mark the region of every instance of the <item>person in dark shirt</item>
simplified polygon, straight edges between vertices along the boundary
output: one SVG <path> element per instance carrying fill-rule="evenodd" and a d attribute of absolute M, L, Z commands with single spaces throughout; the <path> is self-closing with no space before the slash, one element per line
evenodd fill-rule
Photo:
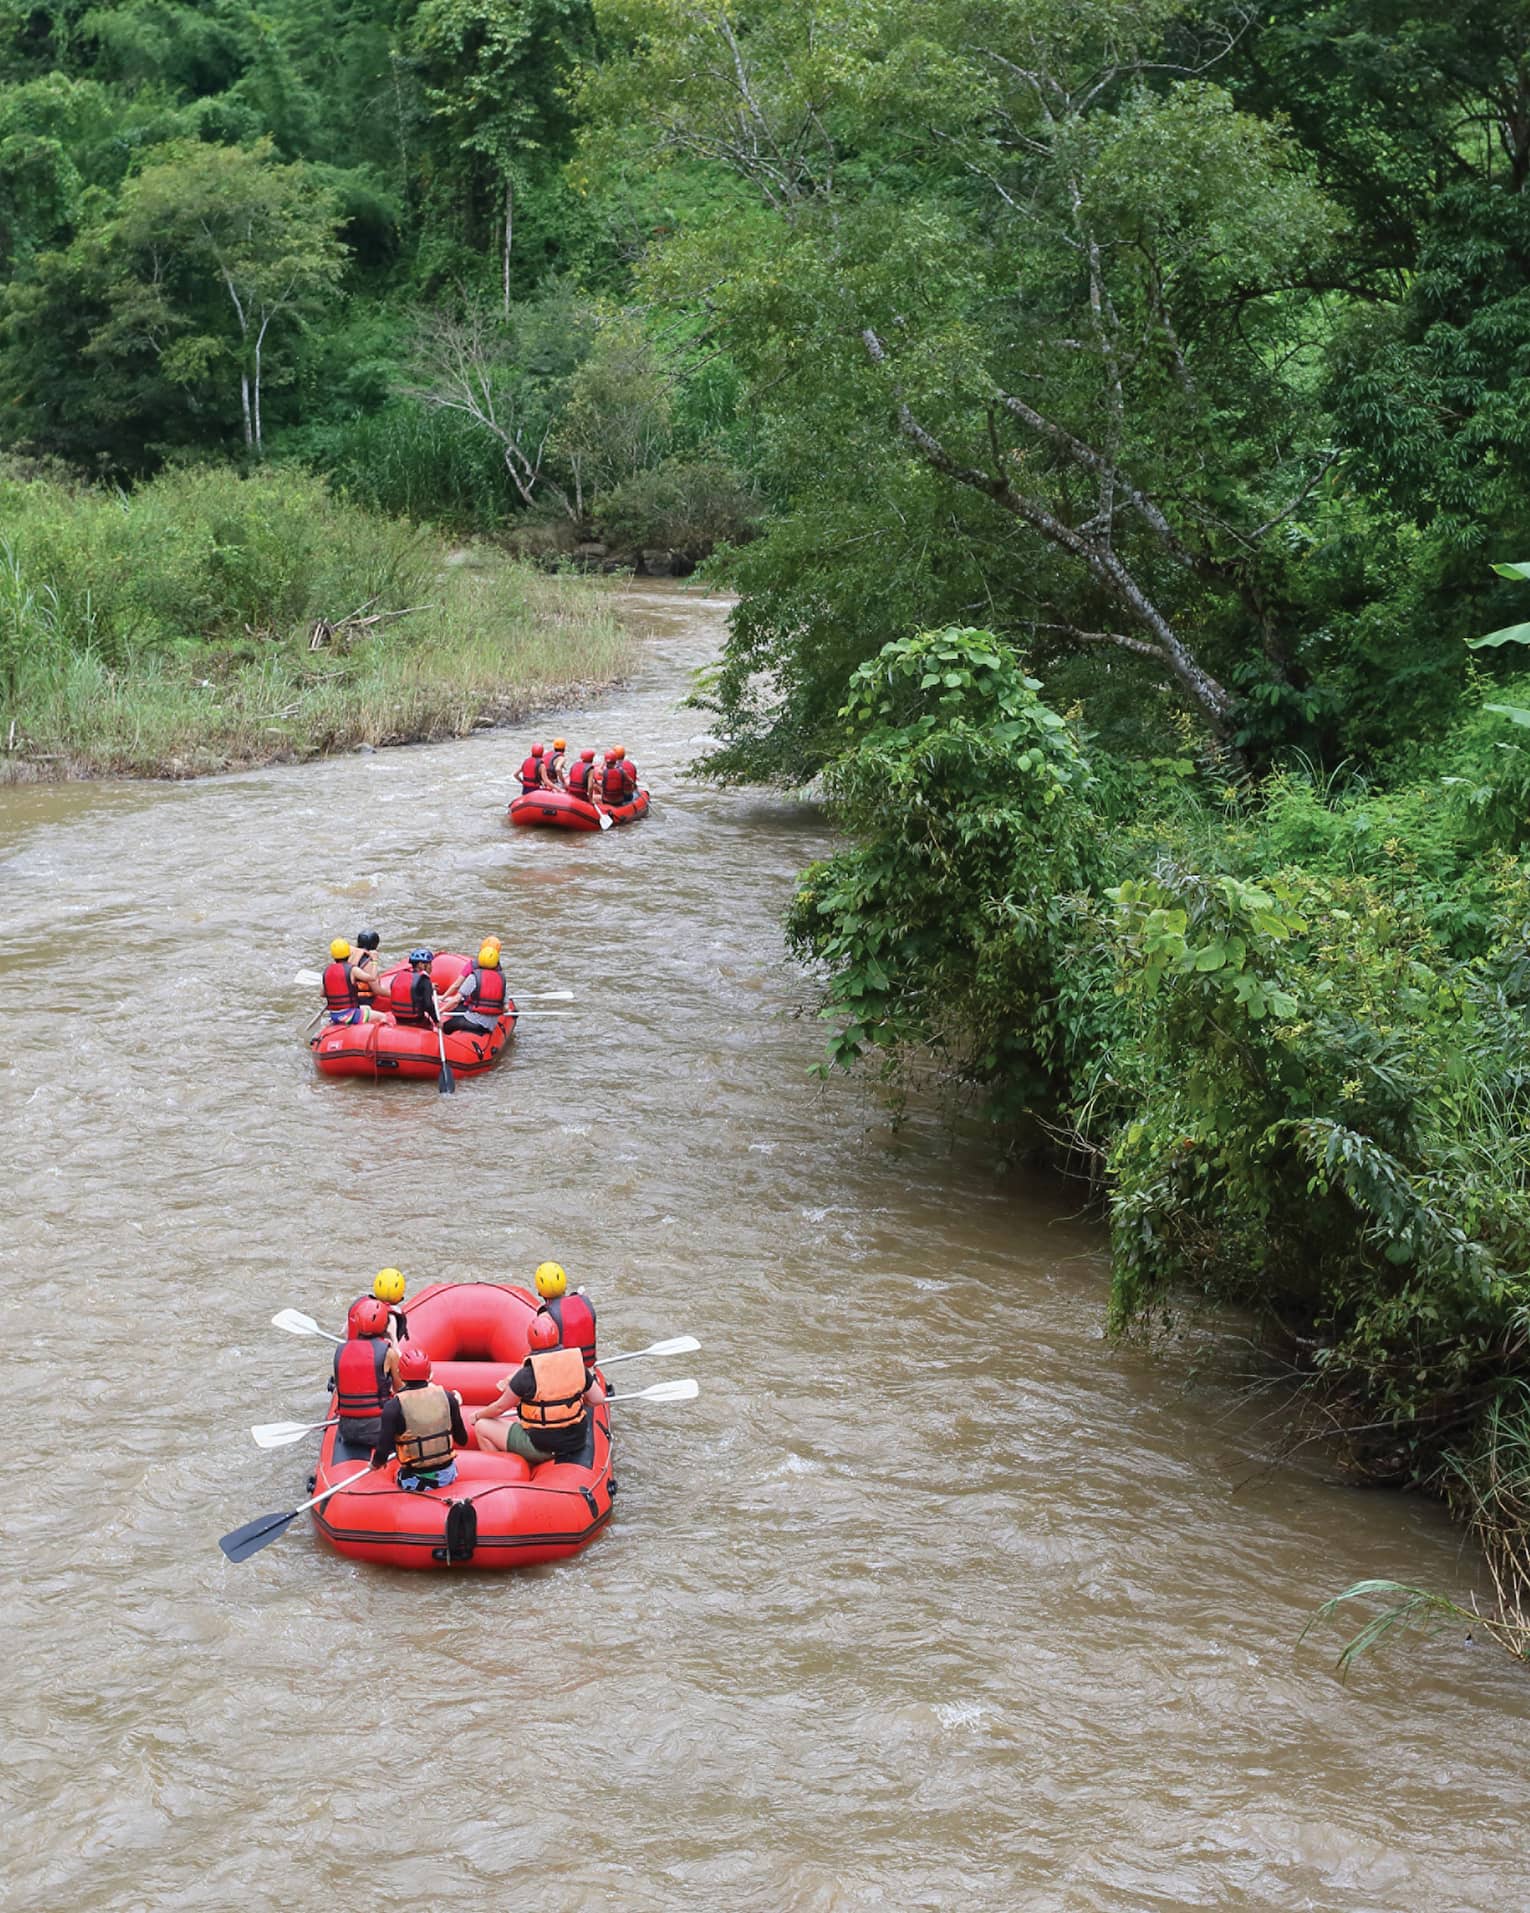
<path fill-rule="evenodd" d="M 537 1314 L 528 1325 L 529 1352 L 524 1365 L 508 1378 L 498 1398 L 475 1416 L 475 1435 L 479 1448 L 520 1455 L 532 1464 L 578 1455 L 586 1443 L 589 1413 L 584 1396 L 596 1378 L 577 1348 L 558 1347 L 558 1328 L 549 1316 Z M 513 1405 L 515 1415 L 505 1414 Z"/>
<path fill-rule="evenodd" d="M 398 1392 L 383 1408 L 378 1439 L 371 1455 L 371 1467 L 381 1469 L 396 1452 L 399 1462 L 397 1485 L 402 1489 L 422 1491 L 451 1483 L 458 1475 L 454 1449 L 469 1445 L 459 1395 L 431 1382 L 432 1363 L 423 1346 L 407 1341 L 397 1353 Z"/>

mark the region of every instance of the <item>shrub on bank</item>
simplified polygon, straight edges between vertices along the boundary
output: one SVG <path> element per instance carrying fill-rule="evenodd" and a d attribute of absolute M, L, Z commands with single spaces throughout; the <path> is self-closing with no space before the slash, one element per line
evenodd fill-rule
<path fill-rule="evenodd" d="M 592 586 L 538 576 L 494 552 L 453 553 L 435 535 L 338 498 L 318 478 L 290 468 L 242 478 L 227 467 L 168 472 L 130 493 L 0 477 L 0 763 L 10 775 L 93 769 L 180 773 L 349 746 L 456 734 L 576 687 L 620 676 L 630 653 L 628 640 Z"/>
<path fill-rule="evenodd" d="M 1517 856 L 1519 752 L 1499 734 L 1483 764 L 1475 718 L 1428 774 L 1392 792 L 1293 770 L 1259 790 L 1201 786 L 1191 764 L 1100 768 L 991 633 L 949 630 L 890 645 L 852 677 L 842 747 L 825 780 L 854 843 L 804 874 L 788 925 L 797 947 L 825 964 L 835 1063 L 876 1051 L 894 1084 L 926 1070 L 976 1089 L 989 1116 L 1016 1137 L 1048 1135 L 1090 1166 L 1110 1210 L 1116 1325 L 1165 1310 L 1187 1288 L 1254 1308 L 1304 1369 L 1309 1389 L 1371 1477 L 1425 1484 L 1463 1500 L 1502 1559 L 1504 1431 L 1523 1431 L 1530 1356 L 1530 868 Z"/>

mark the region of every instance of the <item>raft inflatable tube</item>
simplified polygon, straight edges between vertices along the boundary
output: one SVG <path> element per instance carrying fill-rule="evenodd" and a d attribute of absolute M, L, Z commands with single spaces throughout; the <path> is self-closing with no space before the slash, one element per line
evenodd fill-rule
<path fill-rule="evenodd" d="M 578 1458 L 529 1465 L 523 1458 L 470 1448 L 457 1450 L 458 1477 L 444 1488 L 413 1492 L 397 1488 L 397 1458 L 381 1470 L 360 1474 L 356 1488 L 342 1489 L 312 1511 L 313 1523 L 327 1542 L 344 1556 L 406 1568 L 503 1570 L 559 1560 L 584 1548 L 610 1520 L 616 1484 L 613 1476 L 609 1418 L 602 1377 L 592 1396 L 586 1447 Z M 432 1380 L 461 1394 L 465 1410 L 490 1403 L 528 1352 L 528 1326 L 539 1304 L 527 1291 L 503 1283 L 435 1284 L 408 1302 L 409 1337 L 424 1346 L 434 1362 Z M 312 1493 L 357 1474 L 370 1452 L 341 1443 L 334 1427 L 326 1429 Z"/>
<path fill-rule="evenodd" d="M 613 825 L 634 821 L 647 813 L 651 799 L 647 788 L 639 788 L 632 800 L 622 806 L 609 806 L 588 800 L 562 790 L 542 790 L 523 793 L 510 801 L 508 813 L 510 823 L 519 826 L 544 826 L 589 832 L 601 830 L 601 814 L 609 816 Z"/>
<path fill-rule="evenodd" d="M 457 1030 L 438 1038 L 436 1028 L 375 1021 L 322 1027 L 309 1043 L 319 1072 L 325 1076 L 435 1081 L 439 1073 L 443 1043 L 446 1059 L 456 1075 L 475 1076 L 493 1067 L 514 1031 L 518 1015 L 509 997 L 491 1035 Z M 444 994 L 471 965 L 467 956 L 442 952 L 434 958 L 431 975 L 438 996 Z M 385 1002 L 394 975 L 399 966 L 380 977 L 379 1000 Z"/>

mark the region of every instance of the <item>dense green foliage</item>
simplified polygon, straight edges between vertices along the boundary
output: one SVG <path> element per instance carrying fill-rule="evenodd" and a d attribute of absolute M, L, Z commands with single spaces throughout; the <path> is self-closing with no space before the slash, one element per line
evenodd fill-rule
<path fill-rule="evenodd" d="M 853 677 L 826 783 L 856 841 L 803 878 L 790 923 L 798 947 L 825 964 L 836 1061 L 878 1051 L 896 1083 L 935 1069 L 969 1084 L 991 1120 L 1012 1130 L 1026 1113 L 1088 1166 L 1108 1194 L 1115 1248 L 1114 1314 L 1123 1323 L 1167 1305 L 1187 1286 L 1270 1310 L 1329 1405 L 1357 1426 L 1356 1454 L 1376 1475 L 1451 1483 L 1494 1406 L 1523 1401 L 1530 1292 L 1530 870 L 1521 857 L 1530 757 L 1475 720 L 1453 738 L 1439 770 L 1386 792 L 1286 772 L 1255 794 L 1209 791 L 1186 759 L 1122 770 L 1050 710 L 991 633 L 948 629 L 893 643 Z"/>

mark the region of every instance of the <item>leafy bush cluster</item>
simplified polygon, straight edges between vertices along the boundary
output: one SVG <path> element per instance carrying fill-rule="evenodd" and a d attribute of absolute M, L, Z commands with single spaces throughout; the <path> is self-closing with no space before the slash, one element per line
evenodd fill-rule
<path fill-rule="evenodd" d="M 1524 792 L 1524 753 L 1510 743 L 1484 768 L 1472 726 L 1395 791 L 1287 772 L 1259 792 L 1209 783 L 1188 760 L 1094 769 L 1089 748 L 992 633 L 947 628 L 891 644 L 853 675 L 826 786 L 854 843 L 805 874 L 790 919 L 797 947 L 824 965 L 835 1063 L 877 1053 L 892 1082 L 930 1068 L 967 1084 L 1012 1141 L 1045 1131 L 1089 1165 L 1108 1203 L 1114 1247 L 1113 1316 L 1122 1326 L 1167 1307 L 1187 1287 L 1253 1307 L 1294 1351 L 1326 1408 L 1354 1431 L 1355 1457 L 1375 1475 L 1457 1488 L 1482 1472 L 1464 1464 L 1530 1379 L 1530 866 L 1519 857 L 1519 831 L 1494 828 L 1505 793 Z"/>

